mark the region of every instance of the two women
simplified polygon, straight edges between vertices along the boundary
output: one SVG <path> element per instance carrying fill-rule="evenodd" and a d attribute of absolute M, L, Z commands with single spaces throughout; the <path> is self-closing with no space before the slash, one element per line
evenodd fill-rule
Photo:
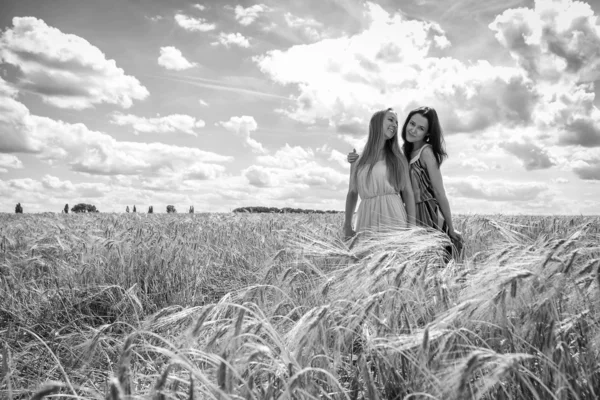
<path fill-rule="evenodd" d="M 437 113 L 434 108 L 422 107 L 409 112 L 402 128 L 401 135 L 404 142 L 402 147 L 403 153 L 398 159 L 398 176 L 403 177 L 407 181 L 405 185 L 412 188 L 404 188 L 402 193 L 408 210 L 414 206 L 416 223 L 420 226 L 429 227 L 445 232 L 452 240 L 455 247 L 461 247 L 462 239 L 459 233 L 454 229 L 451 212 L 444 188 L 440 167 L 447 155 L 444 148 L 444 141 Z M 348 227 L 349 216 L 354 212 L 353 203 L 348 200 L 351 196 L 352 190 L 352 175 L 361 176 L 363 166 L 373 159 L 373 143 L 377 143 L 377 138 L 372 138 L 374 121 L 378 111 L 371 120 L 369 138 L 363 154 L 360 158 L 355 152 L 348 155 L 348 160 L 353 166 L 351 170 L 351 183 L 346 202 L 346 220 L 344 229 L 346 236 L 353 233 Z M 357 231 L 363 227 L 358 221 L 369 220 L 370 216 L 361 215 L 361 211 L 368 214 L 369 207 L 364 207 L 359 213 L 357 224 Z M 408 169 L 410 178 L 405 177 L 405 166 L 406 160 L 410 160 Z M 370 194 L 363 190 L 360 194 L 363 200 Z M 389 163 L 385 165 L 390 169 L 396 166 Z M 365 185 L 370 183 L 368 178 L 364 177 Z M 397 146 L 397 134 L 393 137 Z M 409 193 L 414 197 L 407 199 Z M 353 168 L 359 172 L 353 172 Z"/>

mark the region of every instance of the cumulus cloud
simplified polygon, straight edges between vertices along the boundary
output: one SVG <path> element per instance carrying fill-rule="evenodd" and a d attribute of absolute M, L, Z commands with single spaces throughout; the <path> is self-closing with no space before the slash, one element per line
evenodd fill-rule
<path fill-rule="evenodd" d="M 536 0 L 533 8 L 521 8 L 507 10 L 497 17 L 490 25 L 500 43 L 505 46 L 525 73 L 538 84 L 538 91 L 542 97 L 533 115 L 536 123 L 540 129 L 551 129 L 560 132 L 558 143 L 562 145 L 578 145 L 586 147 L 600 146 L 600 112 L 594 104 L 594 91 L 593 82 L 600 78 L 600 27 L 597 23 L 597 17 L 588 3 L 569 0 L 554 1 Z"/>
<path fill-rule="evenodd" d="M 61 160 L 73 171 L 99 175 L 114 175 L 119 174 L 128 175 L 148 173 L 154 173 L 162 168 L 167 168 L 173 171 L 187 167 L 196 163 L 220 163 L 232 161 L 231 157 L 204 151 L 196 148 L 168 145 L 161 143 L 145 143 L 118 141 L 104 133 L 90 130 L 82 123 L 72 124 L 50 118 L 32 115 L 24 105 L 0 92 L 0 102 L 5 112 L 0 113 L 0 152 L 6 153 L 23 152 L 31 153 L 44 160 L 51 161 Z"/>
<path fill-rule="evenodd" d="M 210 105 L 207 102 L 202 99 L 199 99 L 199 104 L 205 107 L 207 107 Z"/>
<path fill-rule="evenodd" d="M 6 29 L 0 37 L 0 61 L 18 67 L 22 74 L 19 81 L 19 86 L 40 96 L 44 102 L 60 108 L 83 109 L 92 107 L 96 104 L 105 103 L 118 105 L 124 108 L 129 108 L 135 100 L 144 100 L 150 93 L 135 77 L 127 75 L 116 64 L 114 60 L 107 60 L 101 50 L 79 36 L 64 33 L 57 29 L 49 26 L 43 20 L 32 17 L 16 17 L 12 19 L 13 27 Z"/>
<path fill-rule="evenodd" d="M 493 202 L 504 201 L 520 202 L 534 200 L 542 193 L 549 189 L 546 184 L 538 182 L 519 182 L 497 179 L 483 179 L 477 176 L 470 176 L 465 178 L 446 178 L 445 183 L 450 189 L 454 191 L 456 196 L 477 199 L 482 199 Z"/>
<path fill-rule="evenodd" d="M 517 157 L 522 163 L 526 170 L 548 169 L 556 164 L 551 158 L 547 150 L 534 143 L 528 142 L 503 142 L 498 145 L 507 152 Z"/>
<path fill-rule="evenodd" d="M 245 8 L 239 5 L 236 6 L 234 10 L 236 19 L 241 25 L 248 26 L 252 24 L 261 14 L 271 11 L 269 7 L 263 4 L 257 4 L 252 6 Z"/>
<path fill-rule="evenodd" d="M 5 168 L 18 169 L 22 169 L 23 167 L 22 161 L 16 156 L 9 154 L 1 154 L 0 152 L 0 167 Z"/>
<path fill-rule="evenodd" d="M 197 63 L 188 61 L 182 54 L 180 50 L 172 46 L 160 47 L 160 55 L 158 58 L 158 64 L 163 67 L 169 70 L 177 70 L 177 71 L 189 69 L 197 66 Z"/>
<path fill-rule="evenodd" d="M 348 176 L 330 167 L 321 165 L 316 159 L 314 151 L 310 148 L 304 148 L 300 146 L 291 146 L 286 143 L 284 147 L 280 148 L 274 154 L 257 157 L 257 164 L 244 170 L 243 175 L 251 185 L 262 188 L 274 187 L 278 186 L 300 188 L 320 188 L 330 190 L 336 190 L 348 182 Z"/>
<path fill-rule="evenodd" d="M 286 142 L 286 145 L 278 150 L 272 155 L 257 156 L 257 162 L 265 166 L 284 168 L 289 169 L 302 168 L 306 165 L 308 161 L 314 159 L 314 151 L 309 148 L 305 148 L 298 146 L 291 147 Z"/>
<path fill-rule="evenodd" d="M 206 8 L 207 7 L 201 4 L 194 4 L 193 7 L 201 11 L 204 11 Z"/>
<path fill-rule="evenodd" d="M 216 123 L 217 126 L 221 126 L 230 131 L 233 132 L 243 139 L 245 144 L 251 148 L 254 152 L 261 153 L 266 153 L 266 150 L 264 149 L 262 144 L 251 138 L 251 132 L 257 131 L 258 125 L 253 116 L 239 116 L 241 117 L 234 116 L 228 121 L 223 121 Z"/>
<path fill-rule="evenodd" d="M 504 45 L 523 69 L 536 78 L 553 81 L 561 80 L 568 76 L 579 82 L 591 82 L 600 78 L 600 28 L 597 24 L 597 19 L 590 5 L 581 1 L 564 0 L 558 1 L 536 0 L 533 8 L 522 8 L 506 10 L 493 21 L 490 25 L 500 43 Z"/>
<path fill-rule="evenodd" d="M 271 171 L 271 170 L 262 166 L 253 165 L 246 169 L 242 171 L 242 175 L 246 178 L 251 185 L 261 188 L 266 187 L 271 187 L 276 186 L 278 182 L 275 175 Z"/>
<path fill-rule="evenodd" d="M 490 169 L 488 165 L 484 162 L 475 158 L 468 158 L 464 159 L 463 157 L 460 158 L 463 158 L 460 163 L 460 166 L 470 171 L 486 171 Z"/>
<path fill-rule="evenodd" d="M 122 126 L 131 126 L 135 134 L 144 133 L 159 133 L 182 132 L 194 136 L 198 136 L 196 129 L 201 128 L 205 126 L 205 122 L 188 115 L 176 114 L 161 117 L 149 118 L 145 118 L 129 114 L 115 113 L 111 116 L 111 123 Z"/>
<path fill-rule="evenodd" d="M 223 176 L 226 170 L 224 166 L 217 164 L 197 163 L 185 169 L 181 172 L 182 179 L 187 180 L 211 180 Z"/>
<path fill-rule="evenodd" d="M 212 23 L 208 23 L 206 19 L 202 18 L 195 18 L 187 16 L 188 15 L 178 13 L 174 16 L 175 20 L 180 27 L 188 31 L 195 32 L 207 32 L 216 29 L 216 25 Z"/>
<path fill-rule="evenodd" d="M 42 186 L 46 189 L 52 190 L 59 191 L 71 192 L 75 190 L 75 186 L 73 185 L 71 181 L 65 180 L 67 181 L 62 181 L 57 177 L 49 175 L 45 175 L 42 179 Z"/>
<path fill-rule="evenodd" d="M 306 37 L 312 41 L 314 41 L 322 39 L 323 24 L 311 18 L 303 18 L 296 16 L 289 12 L 284 13 L 284 18 L 287 24 L 291 28 L 295 28 L 299 29 Z"/>
<path fill-rule="evenodd" d="M 569 118 L 565 124 L 563 133 L 560 138 L 560 143 L 567 145 L 579 145 L 585 147 L 595 147 L 600 146 L 600 112 L 596 107 L 591 115 Z"/>
<path fill-rule="evenodd" d="M 572 156 L 572 161 L 570 162 L 570 166 L 575 174 L 580 178 L 584 180 L 596 181 L 600 180 L 600 148 L 595 148 L 576 152 Z"/>
<path fill-rule="evenodd" d="M 364 136 L 367 131 L 368 121 L 373 112 L 391 106 L 401 112 L 425 104 L 436 107 L 443 119 L 443 126 L 447 132 L 474 132 L 502 121 L 514 124 L 527 124 L 538 95 L 531 82 L 519 68 L 496 67 L 483 60 L 467 64 L 454 59 L 429 57 L 430 50 L 435 47 L 446 47 L 445 34 L 439 25 L 429 22 L 409 20 L 399 14 L 390 15 L 378 5 L 368 2 L 366 11 L 371 23 L 362 33 L 319 41 L 313 44 L 293 46 L 286 50 L 273 50 L 253 58 L 263 73 L 281 85 L 296 84 L 299 91 L 294 106 L 279 111 L 297 121 L 312 124 L 319 120 L 326 120 L 343 136 Z"/>
<path fill-rule="evenodd" d="M 213 46 L 221 44 L 227 48 L 229 48 L 233 45 L 240 46 L 238 47 L 246 48 L 250 47 L 250 43 L 248 39 L 238 32 L 236 33 L 228 33 L 220 32 L 219 36 L 217 41 L 211 43 Z"/>
<path fill-rule="evenodd" d="M 347 155 L 340 152 L 334 149 L 331 149 L 328 160 L 333 161 L 334 161 L 340 166 L 345 169 L 349 170 L 350 166 L 350 165 L 347 160 Z"/>

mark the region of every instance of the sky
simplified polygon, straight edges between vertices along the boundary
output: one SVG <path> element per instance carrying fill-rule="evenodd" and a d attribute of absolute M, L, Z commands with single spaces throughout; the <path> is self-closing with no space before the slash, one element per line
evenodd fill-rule
<path fill-rule="evenodd" d="M 423 105 L 437 108 L 449 157 L 440 167 L 453 214 L 600 214 L 600 1 L 596 0 L 374 0 L 230 1 L 138 0 L 2 0 L 0 7 L 0 212 L 12 212 L 19 202 L 27 213 L 61 211 L 65 204 L 90 203 L 102 212 L 124 212 L 127 206 L 145 212 L 151 204 L 156 212 L 165 212 L 169 203 L 184 213 L 193 205 L 195 212 L 228 212 L 240 206 L 266 206 L 344 211 L 349 175 L 346 153 L 364 146 L 372 113 L 392 106 L 402 123 L 410 110 Z"/>

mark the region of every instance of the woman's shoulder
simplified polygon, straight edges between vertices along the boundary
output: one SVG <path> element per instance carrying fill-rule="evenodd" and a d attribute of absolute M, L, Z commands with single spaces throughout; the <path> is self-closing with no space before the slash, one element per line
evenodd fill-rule
<path fill-rule="evenodd" d="M 438 163 L 437 158 L 433 150 L 432 146 L 428 144 L 428 145 L 424 146 L 421 151 L 420 157 L 426 165 L 429 165 L 438 167 Z"/>

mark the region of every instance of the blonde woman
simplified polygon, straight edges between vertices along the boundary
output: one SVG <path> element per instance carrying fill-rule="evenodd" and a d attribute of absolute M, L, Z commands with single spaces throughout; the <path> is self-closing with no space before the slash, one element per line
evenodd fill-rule
<path fill-rule="evenodd" d="M 415 224 L 415 205 L 407 161 L 399 146 L 398 137 L 398 121 L 396 113 L 390 108 L 376 112 L 372 117 L 369 126 L 369 135 L 362 155 L 351 167 L 349 188 L 346 200 L 344 235 L 347 240 L 358 232 L 378 232 L 407 227 Z M 356 219 L 356 225 L 353 229 L 352 220 L 359 196 L 361 200 Z"/>

